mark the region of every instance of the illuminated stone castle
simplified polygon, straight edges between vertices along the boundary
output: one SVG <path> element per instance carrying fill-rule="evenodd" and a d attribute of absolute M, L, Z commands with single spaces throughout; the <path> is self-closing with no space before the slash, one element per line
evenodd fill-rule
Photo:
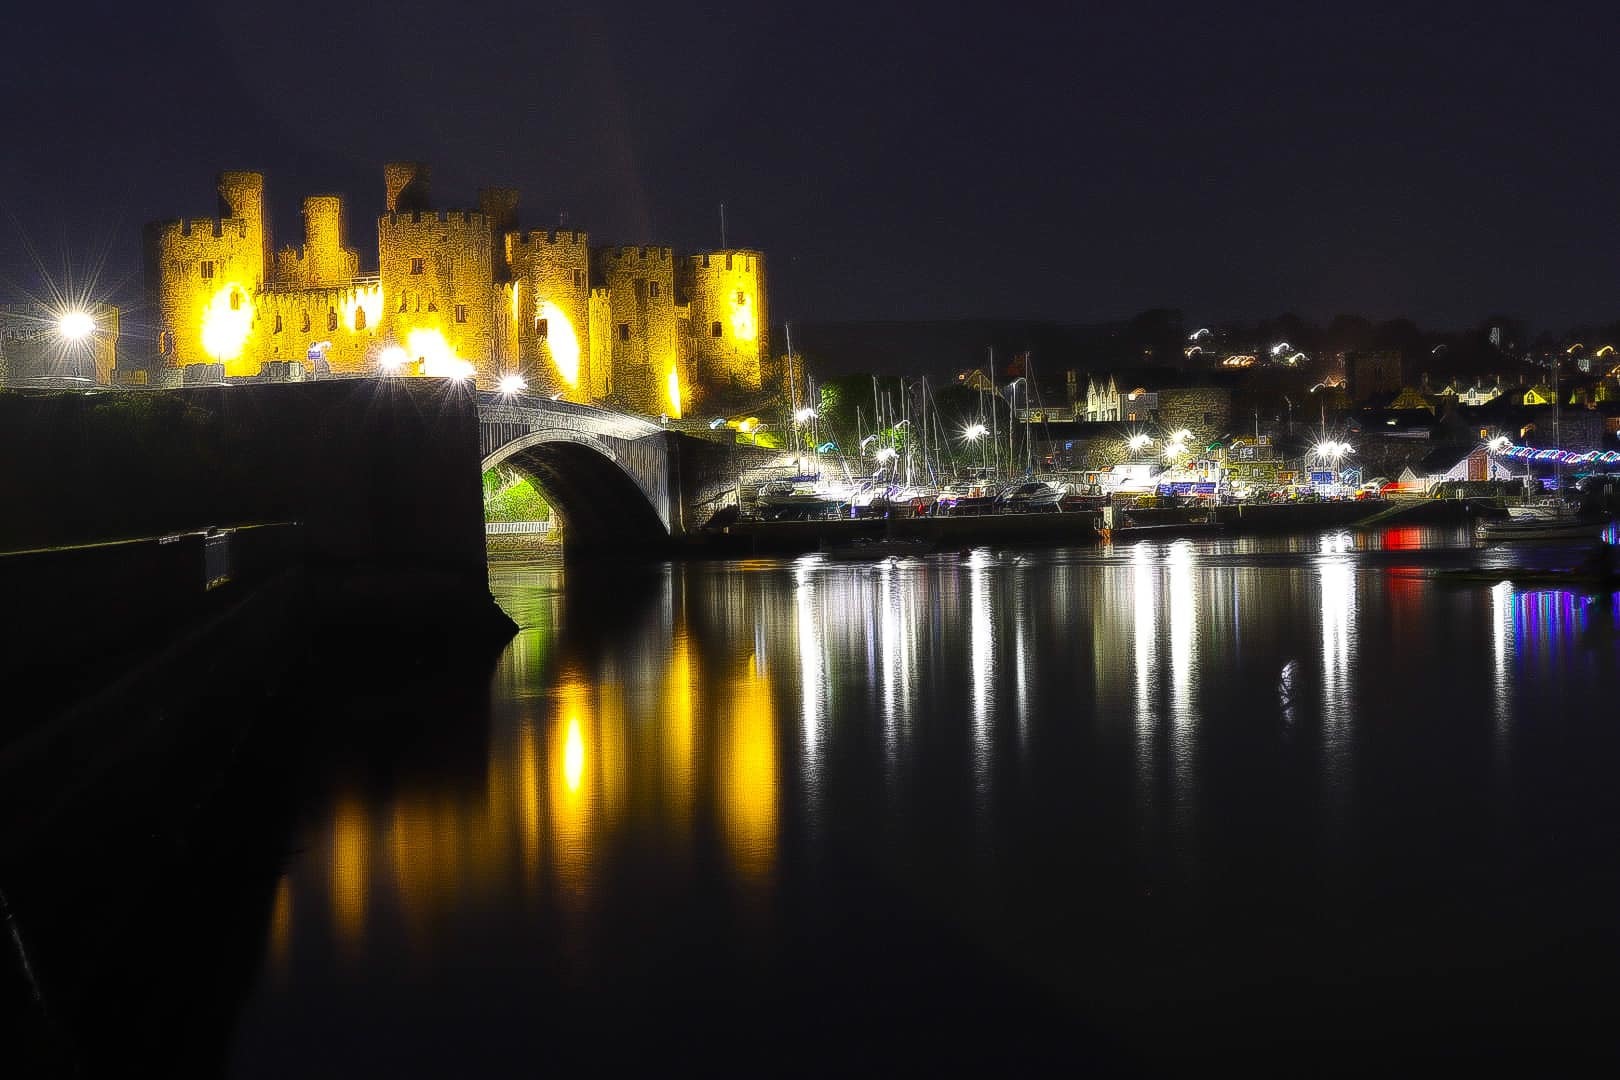
<path fill-rule="evenodd" d="M 522 375 L 533 390 L 581 403 L 603 403 L 646 414 L 678 417 L 702 403 L 744 399 L 772 390 L 764 260 L 756 250 L 725 250 L 678 256 L 668 247 L 593 247 L 583 230 L 518 231 L 516 191 L 486 188 L 476 211 L 431 209 L 427 167 L 413 162 L 385 166 L 386 211 L 378 220 L 377 273 L 362 274 L 358 252 L 346 244 L 342 198 L 330 194 L 304 199 L 304 244 L 273 250 L 264 204 L 262 175 L 227 171 L 219 177 L 220 217 L 151 224 L 146 237 L 146 278 L 151 308 L 157 314 L 159 364 L 194 379 L 395 373 L 475 378 L 479 387 L 493 388 L 504 375 Z"/>

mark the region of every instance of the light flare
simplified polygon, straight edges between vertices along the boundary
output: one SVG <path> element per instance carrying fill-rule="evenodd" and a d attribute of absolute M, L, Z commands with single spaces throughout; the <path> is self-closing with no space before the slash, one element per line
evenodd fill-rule
<path fill-rule="evenodd" d="M 580 371 L 580 348 L 577 333 L 567 314 L 553 302 L 545 301 L 539 305 L 538 316 L 546 322 L 546 343 L 558 375 L 570 388 L 578 387 Z"/>
<path fill-rule="evenodd" d="M 252 328 L 253 311 L 247 290 L 237 284 L 227 284 L 217 291 L 206 306 L 202 317 L 201 338 L 204 352 L 216 362 L 228 363 L 241 357 Z"/>

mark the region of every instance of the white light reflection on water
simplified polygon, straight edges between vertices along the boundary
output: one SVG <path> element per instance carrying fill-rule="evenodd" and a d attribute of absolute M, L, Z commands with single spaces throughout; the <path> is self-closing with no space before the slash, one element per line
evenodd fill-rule
<path fill-rule="evenodd" d="M 1493 716 L 1497 752 L 1506 755 L 1511 717 L 1511 689 L 1509 677 L 1509 654 L 1512 644 L 1512 585 L 1505 580 L 1492 587 L 1493 699 Z"/>
<path fill-rule="evenodd" d="M 1155 672 L 1157 637 L 1154 569 L 1151 545 L 1140 543 L 1133 549 L 1131 570 L 1134 607 L 1133 629 L 1134 641 L 1133 653 L 1136 681 L 1135 724 L 1136 768 L 1140 809 L 1145 819 L 1152 806 L 1154 737 L 1156 722 L 1155 697 Z"/>
<path fill-rule="evenodd" d="M 800 683 L 804 771 L 807 781 L 819 776 L 821 747 L 825 717 L 825 662 L 820 620 L 817 611 L 817 593 L 808 562 L 802 559 L 795 567 L 795 611 Z"/>
<path fill-rule="evenodd" d="M 1351 767 L 1350 751 L 1353 717 L 1351 666 L 1354 654 L 1355 608 L 1354 570 L 1350 559 L 1340 556 L 1328 556 L 1318 563 L 1321 612 L 1322 698 L 1322 741 L 1324 760 L 1324 778 L 1331 806 L 1341 807 L 1346 796 Z"/>
<path fill-rule="evenodd" d="M 995 664 L 991 602 L 991 580 L 986 568 L 989 557 L 987 552 L 980 548 L 972 554 L 969 566 L 970 640 L 970 668 L 974 753 L 975 783 L 981 803 L 987 798 L 991 751 L 991 716 L 993 709 Z"/>
<path fill-rule="evenodd" d="M 1195 581 L 1191 544 L 1183 540 L 1171 544 L 1168 553 L 1169 644 L 1171 790 L 1177 825 L 1185 841 L 1194 807 L 1194 751 L 1198 726 L 1192 705 L 1192 688 L 1198 677 L 1195 643 L 1197 618 Z"/>

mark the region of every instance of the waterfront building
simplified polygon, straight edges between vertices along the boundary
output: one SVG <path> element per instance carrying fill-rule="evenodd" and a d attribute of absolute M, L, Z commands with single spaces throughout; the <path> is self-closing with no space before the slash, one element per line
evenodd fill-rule
<path fill-rule="evenodd" d="M 630 411 L 676 418 L 701 403 L 712 407 L 776 394 L 778 380 L 770 357 L 765 259 L 758 250 L 728 249 L 678 255 L 668 247 L 594 246 L 588 232 L 568 229 L 524 231 L 517 227 L 518 192 L 503 188 L 484 189 L 476 209 L 434 208 L 426 165 L 390 162 L 384 169 L 386 211 L 378 219 L 375 270 L 368 270 L 346 236 L 343 199 L 335 194 L 312 195 L 303 202 L 304 234 L 302 245 L 273 249 L 260 173 L 221 173 L 218 217 L 154 223 L 146 234 L 146 284 L 157 325 L 151 364 L 162 382 L 388 373 L 470 378 L 491 389 L 506 375 L 521 375 L 533 389 L 574 402 L 608 404 Z"/>

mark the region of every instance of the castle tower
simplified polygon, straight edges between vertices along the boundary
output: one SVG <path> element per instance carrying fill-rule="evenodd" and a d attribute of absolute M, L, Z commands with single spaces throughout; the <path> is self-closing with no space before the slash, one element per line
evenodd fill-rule
<path fill-rule="evenodd" d="M 481 189 L 479 193 L 479 209 L 490 223 L 495 275 L 498 281 L 510 280 L 511 272 L 507 259 L 504 240 L 506 234 L 517 229 L 518 219 L 519 191 L 510 188 L 493 187 Z"/>
<path fill-rule="evenodd" d="M 358 253 L 346 247 L 342 199 L 334 195 L 309 196 L 304 200 L 305 244 L 301 250 L 286 247 L 276 253 L 275 283 L 282 288 L 322 288 L 352 284 L 358 272 Z"/>
<path fill-rule="evenodd" d="M 430 170 L 427 164 L 418 162 L 392 162 L 385 165 L 385 180 L 386 210 L 390 212 L 427 210 L 431 207 Z"/>
<path fill-rule="evenodd" d="M 521 370 L 531 384 L 548 392 L 561 392 L 568 401 L 585 402 L 607 395 L 601 375 L 593 371 L 590 336 L 591 328 L 590 252 L 587 233 L 572 231 L 537 231 L 526 234 L 506 233 L 504 247 L 516 290 L 513 305 Z"/>
<path fill-rule="evenodd" d="M 761 390 L 769 355 L 769 337 L 764 260 L 760 252 L 737 249 L 700 253 L 682 259 L 681 284 L 690 309 L 690 338 L 695 382 L 709 393 L 756 394 Z"/>
<path fill-rule="evenodd" d="M 248 243 L 243 271 L 252 272 L 252 290 L 256 292 L 264 286 L 270 248 L 270 235 L 264 212 L 264 182 L 262 174 L 252 172 L 233 171 L 220 174 L 217 180 L 219 215 L 221 220 L 240 220 L 243 224 Z"/>
<path fill-rule="evenodd" d="M 606 290 L 606 305 L 592 304 L 592 310 L 606 313 L 606 324 L 592 323 L 591 333 L 606 335 L 607 346 L 600 351 L 611 359 L 609 377 L 615 398 L 624 408 L 649 415 L 680 416 L 691 394 L 680 372 L 674 290 L 673 252 L 666 247 L 606 247 L 592 250 L 592 279 Z"/>
<path fill-rule="evenodd" d="M 383 299 L 385 336 L 404 349 L 413 370 L 430 375 L 453 375 L 471 367 L 480 386 L 492 386 L 497 378 L 495 308 L 500 295 L 493 274 L 493 251 L 488 219 L 480 211 L 405 209 L 406 204 L 425 194 L 424 168 L 388 165 L 387 176 L 389 202 L 397 208 L 379 218 L 378 235 L 380 283 Z"/>
<path fill-rule="evenodd" d="M 217 365 L 219 375 L 256 375 L 259 364 L 255 340 L 255 299 L 265 284 L 268 234 L 263 211 L 263 177 L 252 172 L 226 172 L 218 178 L 221 217 L 153 223 L 146 230 L 146 284 L 150 310 L 156 313 L 158 324 L 156 350 L 164 367 L 181 368 L 202 364 Z"/>

